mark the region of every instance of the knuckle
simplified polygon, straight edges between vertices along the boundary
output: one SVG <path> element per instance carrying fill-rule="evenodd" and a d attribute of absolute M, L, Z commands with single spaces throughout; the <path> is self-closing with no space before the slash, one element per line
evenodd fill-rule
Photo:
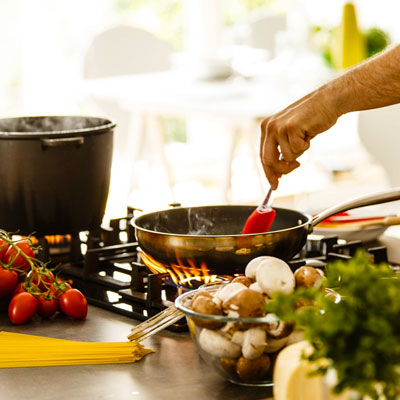
<path fill-rule="evenodd" d="M 279 125 L 276 119 L 270 119 L 267 123 L 266 128 L 268 133 L 270 133 L 275 132 L 279 130 Z"/>
<path fill-rule="evenodd" d="M 293 131 L 297 131 L 301 130 L 302 127 L 301 120 L 300 121 L 296 114 L 292 114 L 286 118 L 286 123 L 287 129 Z"/>
<path fill-rule="evenodd" d="M 290 144 L 291 148 L 294 153 L 300 154 L 304 152 L 309 146 L 309 143 L 302 137 L 296 135 L 296 136 L 291 137 Z"/>
<path fill-rule="evenodd" d="M 297 124 L 293 119 L 289 119 L 286 123 L 286 128 L 289 133 L 295 131 L 297 128 Z"/>

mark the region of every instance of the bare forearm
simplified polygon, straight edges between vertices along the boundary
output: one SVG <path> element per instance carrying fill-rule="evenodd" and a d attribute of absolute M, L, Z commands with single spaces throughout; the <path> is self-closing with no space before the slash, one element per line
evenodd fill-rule
<path fill-rule="evenodd" d="M 339 77 L 335 79 L 319 89 L 322 95 L 337 111 L 338 116 L 353 111 L 358 111 L 381 107 L 395 104 L 400 102 L 400 46 L 396 46 L 361 64 L 349 70 Z"/>
<path fill-rule="evenodd" d="M 311 139 L 333 126 L 341 115 L 351 112 L 387 106 L 393 104 L 400 103 L 400 45 L 384 52 L 373 58 L 345 72 L 340 76 L 305 96 L 281 111 L 263 120 L 261 127 L 261 138 L 260 155 L 265 173 L 273 189 L 278 186 L 278 181 L 282 174 L 287 174 L 300 165 L 297 159 L 309 148 Z"/>

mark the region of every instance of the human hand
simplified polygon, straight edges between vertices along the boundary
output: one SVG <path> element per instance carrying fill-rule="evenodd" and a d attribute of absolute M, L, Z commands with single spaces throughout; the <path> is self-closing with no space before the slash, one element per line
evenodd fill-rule
<path fill-rule="evenodd" d="M 336 123 L 339 113 L 335 110 L 330 110 L 322 100 L 319 91 L 315 91 L 283 110 L 263 120 L 261 124 L 261 132 L 260 155 L 261 160 L 265 174 L 273 190 L 278 187 L 279 179 L 283 174 L 287 174 L 301 165 L 297 160 L 310 146 L 310 142 L 316 135 L 325 131 Z"/>

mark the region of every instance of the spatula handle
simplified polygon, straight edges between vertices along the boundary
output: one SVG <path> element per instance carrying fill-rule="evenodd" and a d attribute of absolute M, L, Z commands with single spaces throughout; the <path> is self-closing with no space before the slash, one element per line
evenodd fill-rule
<path fill-rule="evenodd" d="M 257 211 L 264 212 L 269 211 L 272 207 L 273 196 L 272 195 L 272 189 L 271 186 L 264 200 L 261 205 L 257 208 L 259 210 Z"/>

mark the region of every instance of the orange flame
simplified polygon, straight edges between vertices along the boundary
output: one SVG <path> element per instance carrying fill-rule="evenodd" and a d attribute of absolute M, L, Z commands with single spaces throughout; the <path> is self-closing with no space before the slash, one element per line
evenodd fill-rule
<path fill-rule="evenodd" d="M 67 244 L 71 243 L 71 235 L 67 234 L 68 235 L 45 235 L 44 237 L 47 241 L 49 245 L 54 245 Z M 32 236 L 30 238 L 32 242 L 33 245 L 38 245 L 39 243 L 38 239 L 36 237 Z"/>
<path fill-rule="evenodd" d="M 153 273 L 169 273 L 170 276 L 173 282 L 178 285 L 184 282 L 191 287 L 191 280 L 196 280 L 205 284 L 215 282 L 218 277 L 219 276 L 210 274 L 210 270 L 204 262 L 201 263 L 200 267 L 197 267 L 194 260 L 188 259 L 187 261 L 188 265 L 184 265 L 178 258 L 178 264 L 173 263 L 169 265 L 160 262 L 141 250 L 140 255 L 143 262 L 149 269 Z"/>

